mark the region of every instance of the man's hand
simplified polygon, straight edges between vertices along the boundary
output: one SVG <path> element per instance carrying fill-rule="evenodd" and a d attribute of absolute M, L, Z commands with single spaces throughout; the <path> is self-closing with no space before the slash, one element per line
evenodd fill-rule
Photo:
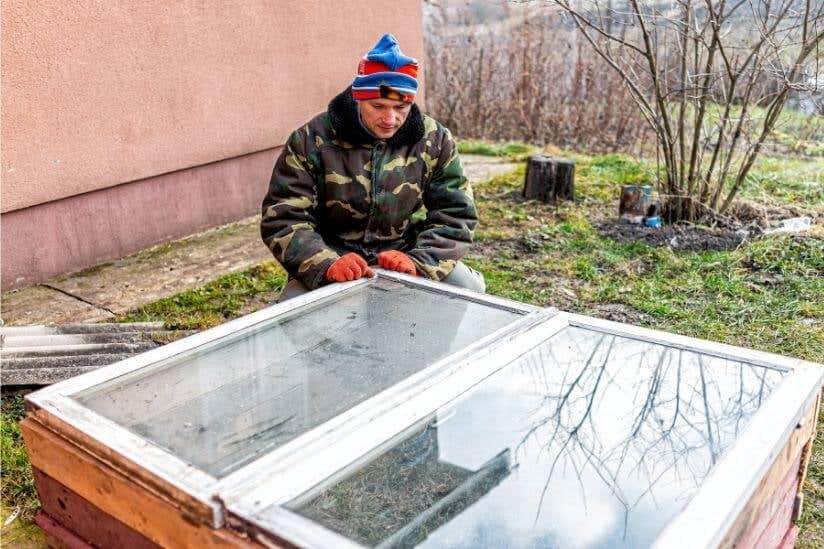
<path fill-rule="evenodd" d="M 372 277 L 376 275 L 368 266 L 365 260 L 354 252 L 352 252 L 341 257 L 330 266 L 325 274 L 325 279 L 330 282 L 342 282 L 355 280 L 365 276 Z"/>
<path fill-rule="evenodd" d="M 403 273 L 415 276 L 417 273 L 415 265 L 407 255 L 399 251 L 392 250 L 392 251 L 381 252 L 377 256 L 378 263 L 380 267 L 385 269 Z"/>

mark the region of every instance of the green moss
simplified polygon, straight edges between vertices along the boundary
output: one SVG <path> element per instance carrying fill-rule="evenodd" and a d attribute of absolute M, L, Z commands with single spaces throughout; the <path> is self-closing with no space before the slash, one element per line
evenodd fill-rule
<path fill-rule="evenodd" d="M 206 285 L 148 304 L 117 318 L 121 322 L 162 321 L 171 329 L 201 329 L 211 327 L 236 316 L 253 301 L 273 302 L 285 284 L 287 276 L 285 272 L 276 262 L 267 262 L 245 271 L 228 274 Z"/>
<path fill-rule="evenodd" d="M 4 508 L 11 510 L 19 510 L 19 520 L 25 521 L 32 519 L 39 506 L 30 464 L 18 422 L 25 416 L 24 404 L 22 396 L 3 396 L 0 416 L 0 458 L 2 465 L 0 477 L 2 478 L 2 495 L 0 499 Z"/>

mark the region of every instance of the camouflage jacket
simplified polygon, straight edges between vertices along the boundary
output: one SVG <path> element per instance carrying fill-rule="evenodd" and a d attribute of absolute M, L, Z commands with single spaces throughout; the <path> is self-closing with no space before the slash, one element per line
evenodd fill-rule
<path fill-rule="evenodd" d="M 323 284 L 325 271 L 341 254 L 356 252 L 373 264 L 378 252 L 392 249 L 404 251 L 412 260 L 421 274 L 434 280 L 443 280 L 469 248 L 477 219 L 472 190 L 465 176 L 450 132 L 431 117 L 423 115 L 414 104 L 405 123 L 391 139 L 379 141 L 361 126 L 355 103 L 348 89 L 332 100 L 328 109 L 291 134 L 275 165 L 268 190 L 262 205 L 261 236 L 276 258 L 290 274 L 312 289 Z"/>

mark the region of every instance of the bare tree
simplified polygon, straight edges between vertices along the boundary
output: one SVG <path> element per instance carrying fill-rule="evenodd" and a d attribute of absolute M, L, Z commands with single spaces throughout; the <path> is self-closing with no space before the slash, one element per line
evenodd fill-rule
<path fill-rule="evenodd" d="M 593 49 L 622 80 L 657 139 L 659 158 L 659 188 L 669 220 L 691 220 L 703 215 L 724 214 L 749 175 L 753 165 L 792 92 L 807 90 L 817 83 L 824 26 L 824 3 L 818 0 L 680 0 L 657 2 L 590 0 L 552 0 L 568 16 Z"/>
<path fill-rule="evenodd" d="M 533 377 L 532 389 L 543 397 L 514 452 L 517 462 L 532 462 L 536 452 L 544 451 L 549 465 L 535 516 L 538 521 L 555 475 L 575 475 L 581 486 L 581 500 L 586 501 L 583 477 L 600 479 L 624 510 L 624 536 L 635 510 L 647 500 L 671 497 L 676 485 L 679 499 L 688 496 L 706 477 L 766 398 L 780 383 L 782 376 L 780 372 L 743 363 L 709 358 L 691 351 L 665 347 L 579 329 L 569 329 L 556 339 L 554 345 L 539 348 L 521 359 L 526 377 Z"/>
<path fill-rule="evenodd" d="M 619 76 L 610 72 L 606 62 L 591 53 L 588 45 L 569 21 L 565 21 L 557 9 L 548 10 L 542 5 L 519 6 L 502 2 L 482 4 L 495 11 L 495 17 L 478 20 L 467 6 L 455 4 L 449 10 L 442 4 L 429 3 L 425 6 L 426 42 L 426 109 L 460 137 L 501 141 L 514 140 L 596 151 L 636 150 L 650 147 L 654 141 L 651 130 L 637 111 L 628 91 L 623 88 Z"/>

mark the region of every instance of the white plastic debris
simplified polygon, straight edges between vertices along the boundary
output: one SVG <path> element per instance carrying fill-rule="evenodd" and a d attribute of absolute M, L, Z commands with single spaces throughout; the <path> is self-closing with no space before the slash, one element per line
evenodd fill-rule
<path fill-rule="evenodd" d="M 768 234 L 773 233 L 796 232 L 802 232 L 810 230 L 812 223 L 812 219 L 809 217 L 803 216 L 805 217 L 799 217 L 782 220 L 778 227 L 764 231 Z"/>
<path fill-rule="evenodd" d="M 639 225 L 643 224 L 644 219 L 644 215 L 636 215 L 630 214 L 624 213 L 626 214 L 621 214 L 619 218 L 619 222 L 625 224 L 630 224 Z"/>
<path fill-rule="evenodd" d="M 6 527 L 8 526 L 15 521 L 18 517 L 20 513 L 20 508 L 19 506 L 14 509 L 14 510 L 6 519 L 4 522 L 3 526 Z"/>

